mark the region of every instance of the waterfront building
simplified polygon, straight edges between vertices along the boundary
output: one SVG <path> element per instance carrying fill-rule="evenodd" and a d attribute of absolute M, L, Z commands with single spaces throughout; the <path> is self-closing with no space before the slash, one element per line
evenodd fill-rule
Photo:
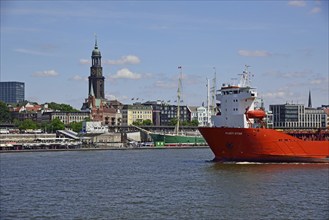
<path fill-rule="evenodd" d="M 169 104 L 159 100 L 157 101 L 148 101 L 141 104 L 147 106 L 152 106 L 152 111 L 153 125 L 158 126 L 167 126 L 171 125 L 172 120 L 177 119 L 177 105 L 169 105 Z M 180 121 L 191 121 L 191 113 L 192 115 L 190 108 L 187 106 L 180 106 Z"/>
<path fill-rule="evenodd" d="M 166 126 L 171 125 L 172 121 L 175 119 L 177 119 L 177 114 L 178 106 L 176 105 L 165 105 L 165 104 L 161 106 L 160 123 L 161 125 L 165 125 Z M 188 107 L 184 105 L 185 106 L 179 106 L 180 114 L 180 121 L 191 121 L 191 113 Z"/>
<path fill-rule="evenodd" d="M 307 108 L 302 104 L 290 104 L 286 103 L 288 104 L 270 105 L 270 110 L 273 115 L 273 128 L 292 129 L 299 129 L 304 128 L 311 129 L 326 128 L 328 121 L 327 123 L 328 118 L 326 112 L 321 108 L 316 109 L 314 108 Z"/>
<path fill-rule="evenodd" d="M 0 82 L 0 101 L 4 102 L 5 103 L 17 103 L 21 102 L 25 100 L 25 83 L 21 82 L 17 82 L 13 81 L 14 82 Z"/>
<path fill-rule="evenodd" d="M 102 123 L 102 125 L 119 126 L 121 125 L 122 121 L 122 116 L 121 109 L 119 108 L 117 109 L 110 105 L 109 104 L 107 100 L 103 99 L 97 99 L 92 93 L 86 100 L 81 110 L 89 114 L 91 120 L 94 121 L 98 121 Z"/>
<path fill-rule="evenodd" d="M 104 133 L 108 132 L 108 128 L 106 126 L 102 126 L 101 122 L 84 121 L 82 124 L 82 133 L 89 134 L 91 133 L 96 134 Z"/>
<path fill-rule="evenodd" d="M 197 120 L 199 122 L 199 126 L 203 127 L 204 126 L 208 126 L 209 124 L 209 118 L 207 112 L 207 108 L 206 108 L 202 106 L 198 107 L 194 107 L 196 108 L 196 112 L 193 114 L 192 119 L 193 120 Z"/>
<path fill-rule="evenodd" d="M 329 130 L 329 105 L 323 105 L 322 104 L 321 109 L 323 109 L 326 115 L 326 119 L 327 117 L 326 122 L 327 122 L 326 126 Z"/>
<path fill-rule="evenodd" d="M 153 125 L 152 106 L 144 105 L 143 105 L 140 103 L 135 103 L 132 105 L 124 105 L 122 111 L 122 124 L 124 125 L 128 125 L 128 126 L 133 124 L 133 122 L 137 121 L 142 122 L 146 120 L 150 120 Z"/>
<path fill-rule="evenodd" d="M 90 116 L 88 112 L 60 112 L 54 111 L 52 112 L 45 112 L 42 114 L 42 118 L 41 120 L 45 122 L 49 122 L 57 118 L 61 120 L 65 125 L 68 125 L 73 122 L 81 122 L 83 121 Z"/>
<path fill-rule="evenodd" d="M 12 118 L 17 120 L 22 121 L 29 119 L 36 122 L 39 122 L 42 117 L 43 110 L 45 109 L 45 106 L 31 103 L 30 104 L 29 102 L 24 105 L 20 106 L 10 106 L 9 109 L 11 113 Z"/>
<path fill-rule="evenodd" d="M 35 112 L 42 111 L 44 107 L 44 106 L 36 104 L 33 104 L 28 102 L 24 105 L 15 107 L 11 107 L 11 111 L 14 112 L 22 113 L 23 112 Z"/>
<path fill-rule="evenodd" d="M 148 101 L 143 103 L 143 105 L 147 106 L 151 106 L 152 108 L 152 117 L 153 125 L 158 126 L 162 125 L 161 124 L 161 111 L 163 103 L 162 101 L 158 100 L 156 101 Z"/>
<path fill-rule="evenodd" d="M 27 111 L 25 112 L 11 112 L 11 117 L 14 119 L 18 119 L 16 120 L 23 121 L 29 119 L 35 122 L 38 122 L 40 117 L 41 117 L 42 114 L 37 112 L 33 112 Z"/>

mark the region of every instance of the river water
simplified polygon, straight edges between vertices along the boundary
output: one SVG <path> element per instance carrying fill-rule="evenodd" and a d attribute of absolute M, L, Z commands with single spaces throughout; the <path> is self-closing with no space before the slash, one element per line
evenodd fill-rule
<path fill-rule="evenodd" d="M 210 162 L 213 158 L 212 152 L 207 148 L 201 149 L 167 149 L 133 150 L 83 151 L 8 153 L 0 153 L 0 167 L 1 171 L 0 180 L 1 192 L 0 219 L 234 219 L 328 219 L 329 213 L 329 164 L 252 164 L 248 163 L 232 164 L 223 164 Z"/>

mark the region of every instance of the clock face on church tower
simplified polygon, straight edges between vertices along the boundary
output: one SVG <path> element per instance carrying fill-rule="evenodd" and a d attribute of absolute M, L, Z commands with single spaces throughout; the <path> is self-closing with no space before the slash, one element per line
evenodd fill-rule
<path fill-rule="evenodd" d="M 97 71 L 95 70 L 97 69 L 92 69 L 92 76 L 95 76 Z"/>

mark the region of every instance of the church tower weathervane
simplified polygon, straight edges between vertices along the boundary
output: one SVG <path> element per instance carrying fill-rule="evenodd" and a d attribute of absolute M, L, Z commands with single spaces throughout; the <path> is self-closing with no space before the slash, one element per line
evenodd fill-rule
<path fill-rule="evenodd" d="M 88 77 L 89 81 L 89 96 L 93 95 L 97 99 L 105 99 L 104 92 L 104 81 L 105 79 L 102 72 L 101 59 L 101 53 L 98 48 L 97 41 L 97 37 L 95 34 L 95 44 L 94 49 L 93 49 L 91 58 L 92 60 L 92 65 L 90 68 L 90 76 Z"/>

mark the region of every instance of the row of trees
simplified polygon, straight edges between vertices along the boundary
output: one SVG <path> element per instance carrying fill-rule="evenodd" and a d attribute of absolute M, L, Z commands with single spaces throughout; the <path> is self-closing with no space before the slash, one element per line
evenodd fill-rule
<path fill-rule="evenodd" d="M 63 112 L 76 112 L 80 111 L 67 104 L 60 104 L 53 102 L 50 103 L 46 103 L 48 104 L 48 108 L 55 110 L 57 110 Z"/>
<path fill-rule="evenodd" d="M 13 117 L 12 119 L 10 111 L 6 103 L 0 101 L 0 123 L 9 123 L 13 122 Z M 60 104 L 53 102 L 49 102 L 51 103 L 46 103 L 44 104 L 48 104 L 48 108 L 52 109 L 56 111 L 67 112 L 76 112 L 80 111 L 67 104 Z M 19 103 L 16 106 L 16 107 L 25 105 L 29 102 L 26 101 Z M 39 103 L 34 103 L 30 102 L 32 104 L 36 105 Z"/>
<path fill-rule="evenodd" d="M 49 122 L 38 123 L 30 119 L 27 119 L 23 121 L 21 121 L 12 118 L 11 113 L 6 103 L 0 101 L 0 123 L 13 123 L 18 129 L 23 130 L 33 130 L 40 129 L 44 131 L 49 133 L 53 132 L 57 130 L 61 130 L 65 129 L 65 126 L 63 122 L 59 119 L 58 118 L 53 120 L 49 123 Z M 69 112 L 74 112 L 78 111 L 71 106 L 67 104 L 60 104 L 52 102 L 48 104 L 48 108 L 55 110 Z M 66 127 L 71 129 L 76 132 L 77 132 L 81 131 L 82 127 L 82 122 L 73 122 L 66 126 Z M 26 105 L 28 101 L 24 101 L 24 102 L 17 104 L 17 106 Z M 34 104 L 38 104 L 36 103 L 31 103 Z"/>
<path fill-rule="evenodd" d="M 0 123 L 10 123 L 12 121 L 11 114 L 9 110 L 9 109 L 5 103 L 0 101 Z"/>
<path fill-rule="evenodd" d="M 16 127 L 22 131 L 25 130 L 33 130 L 40 129 L 47 133 L 52 133 L 56 131 L 57 130 L 63 130 L 66 128 L 64 127 L 71 129 L 76 132 L 80 132 L 82 129 L 82 122 L 73 122 L 66 126 L 65 125 L 60 119 L 56 118 L 49 123 L 45 122 L 41 123 L 38 123 L 30 119 L 27 119 L 23 121 L 20 121 L 16 119 L 14 121 L 15 128 Z"/>
<path fill-rule="evenodd" d="M 65 127 L 70 129 L 76 132 L 80 132 L 82 129 L 82 122 L 73 122 L 66 126 L 65 125 L 60 119 L 56 118 L 49 123 L 48 122 L 38 123 L 30 119 L 27 119 L 23 121 L 20 121 L 16 119 L 14 121 L 15 128 L 16 127 L 21 130 L 33 130 L 40 129 L 47 133 L 52 133 L 56 131 L 57 130 L 63 130 L 66 128 Z M 139 120 L 141 121 L 137 121 L 133 122 L 133 125 L 138 126 L 151 126 L 152 124 L 151 120 Z M 181 124 L 183 126 L 198 126 L 198 120 L 194 120 L 190 122 L 182 121 Z M 176 119 L 173 119 L 170 124 L 172 126 L 176 125 L 177 121 Z"/>

